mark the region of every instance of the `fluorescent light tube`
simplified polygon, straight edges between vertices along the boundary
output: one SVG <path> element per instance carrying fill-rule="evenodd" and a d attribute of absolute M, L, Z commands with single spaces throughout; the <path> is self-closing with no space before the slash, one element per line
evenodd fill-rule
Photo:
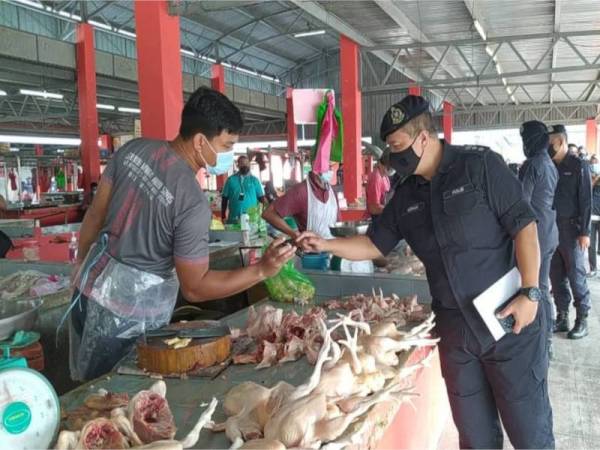
<path fill-rule="evenodd" d="M 487 54 L 491 57 L 495 56 L 494 55 L 494 52 L 491 47 L 490 47 L 486 45 L 485 50 Z"/>
<path fill-rule="evenodd" d="M 187 55 L 193 57 L 195 56 L 194 52 L 181 48 L 180 51 L 182 54 Z"/>
<path fill-rule="evenodd" d="M 63 149 L 57 149 L 56 152 L 60 154 L 64 153 L 66 151 Z"/>
<path fill-rule="evenodd" d="M 39 9 L 44 9 L 44 6 L 41 4 L 40 3 L 28 0 L 14 0 L 18 3 L 29 6 Z"/>
<path fill-rule="evenodd" d="M 14 147 L 10 147 L 10 152 L 18 152 L 21 150 L 18 148 Z"/>
<path fill-rule="evenodd" d="M 6 91 L 2 90 L 0 90 L 0 96 L 6 96 L 8 95 Z"/>
<path fill-rule="evenodd" d="M 487 37 L 482 25 L 481 24 L 478 20 L 474 20 L 474 24 L 473 22 L 475 28 L 478 32 L 483 40 L 485 41 Z"/>
<path fill-rule="evenodd" d="M 243 73 L 244 73 L 257 76 L 258 74 L 257 72 L 240 67 L 236 67 L 235 69 L 240 72 Z"/>
<path fill-rule="evenodd" d="M 133 113 L 139 114 L 141 111 L 141 110 L 137 108 L 123 107 L 118 107 L 118 111 L 120 112 Z"/>
<path fill-rule="evenodd" d="M 3 142 L 17 144 L 37 144 L 58 145 L 62 145 L 77 146 L 81 144 L 81 139 L 77 138 L 59 137 L 35 136 L 11 135 L 0 135 L 0 142 Z"/>
<path fill-rule="evenodd" d="M 502 71 L 501 67 L 499 63 L 496 63 L 496 69 L 499 75 L 502 75 Z"/>
<path fill-rule="evenodd" d="M 113 111 L 115 110 L 115 106 L 106 104 L 96 104 L 97 109 L 100 109 Z"/>
<path fill-rule="evenodd" d="M 506 78 L 502 77 L 502 83 L 505 85 L 503 86 L 507 86 L 507 82 Z"/>
<path fill-rule="evenodd" d="M 118 33 L 132 38 L 136 38 L 136 34 L 132 32 L 130 32 L 126 30 L 121 29 L 117 31 Z"/>
<path fill-rule="evenodd" d="M 301 32 L 294 34 L 294 37 L 297 38 L 305 37 L 310 36 L 321 35 L 326 33 L 326 30 L 322 29 L 320 30 L 315 30 L 303 32 Z"/>
<path fill-rule="evenodd" d="M 25 89 L 20 89 L 21 90 L 19 92 L 23 95 L 37 96 L 39 97 L 55 99 L 63 99 L 63 95 L 62 94 L 50 93 L 46 91 L 40 91 Z"/>
<path fill-rule="evenodd" d="M 112 31 L 112 27 L 103 23 L 92 20 L 88 20 L 88 23 L 93 26 L 99 28 L 104 29 L 110 31 Z"/>

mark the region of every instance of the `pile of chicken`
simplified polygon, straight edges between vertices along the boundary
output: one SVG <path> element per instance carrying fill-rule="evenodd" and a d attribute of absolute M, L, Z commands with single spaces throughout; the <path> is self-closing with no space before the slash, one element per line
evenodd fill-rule
<path fill-rule="evenodd" d="M 274 364 L 295 361 L 305 355 L 310 364 L 315 364 L 323 339 L 318 321 L 327 319 L 327 310 L 344 310 L 349 312 L 350 317 L 356 319 L 363 318 L 368 322 L 388 321 L 402 327 L 409 322 L 419 322 L 425 320 L 428 314 L 417 302 L 417 296 L 401 298 L 395 295 L 384 297 L 381 289 L 377 295 L 374 291 L 371 296 L 360 294 L 340 300 L 328 300 L 323 307 L 313 307 L 301 315 L 293 311 L 287 312 L 269 305 L 263 305 L 256 311 L 253 306 L 249 308 L 247 324 L 244 330 L 234 329 L 231 334 L 237 339 L 249 339 L 254 342 L 250 349 L 233 355 L 233 364 L 257 364 L 256 368 L 260 369 L 273 366 Z"/>
<path fill-rule="evenodd" d="M 372 295 L 358 294 L 339 300 L 334 299 L 328 301 L 323 305 L 329 310 L 344 310 L 348 311 L 352 317 L 360 315 L 368 322 L 392 321 L 398 326 L 403 326 L 410 322 L 420 322 L 426 319 L 429 314 L 422 305 L 418 304 L 416 295 L 401 298 L 394 294 L 390 297 L 384 297 L 383 293 L 380 289 L 378 294 L 373 290 Z"/>
<path fill-rule="evenodd" d="M 201 429 L 212 424 L 211 419 L 217 405 L 215 397 L 199 417 L 198 422 L 182 441 L 175 440 L 176 426 L 166 398 L 166 384 L 162 380 L 157 382 L 147 390 L 140 391 L 129 401 L 127 394 L 115 394 L 102 390 L 86 398 L 84 407 L 77 409 L 74 414 L 80 421 L 70 421 L 70 428 L 81 427 L 75 430 L 63 430 L 59 435 L 55 448 L 60 450 L 81 449 L 123 449 L 132 448 L 162 450 L 180 450 L 194 447 L 198 441 Z M 80 423 L 86 414 L 92 419 Z"/>
<path fill-rule="evenodd" d="M 323 341 L 312 375 L 306 384 L 295 387 L 283 381 L 270 388 L 251 382 L 244 382 L 231 389 L 224 399 L 223 408 L 228 418 L 223 424 L 213 426 L 213 431 L 224 431 L 233 444 L 231 448 L 254 449 L 318 448 L 324 445 L 331 449 L 361 442 L 364 437 L 364 425 L 371 407 L 382 402 L 392 402 L 397 410 L 400 402 L 414 395 L 408 382 L 410 374 L 423 365 L 424 361 L 410 366 L 401 366 L 398 354 L 415 347 L 434 346 L 439 341 L 430 337 L 430 332 L 434 325 L 432 315 L 420 325 L 407 332 L 400 332 L 392 321 L 384 321 L 372 325 L 362 320 L 356 321 L 348 315 L 338 314 L 338 319 L 331 321 L 332 326 L 328 329 L 323 319 L 317 320 Z M 345 338 L 337 341 L 332 337 L 340 329 Z"/>
<path fill-rule="evenodd" d="M 424 277 L 426 274 L 425 268 L 422 262 L 414 253 L 410 247 L 406 246 L 403 250 L 398 251 L 394 251 L 387 255 L 386 258 L 387 263 L 384 267 L 376 269 L 379 272 L 401 275 L 410 275 L 420 277 Z"/>
<path fill-rule="evenodd" d="M 252 340 L 255 344 L 250 351 L 232 356 L 234 364 L 254 364 L 258 362 L 257 369 L 269 367 L 277 363 L 282 363 L 299 360 L 305 353 L 310 363 L 315 364 L 322 341 L 322 336 L 318 326 L 319 319 L 324 320 L 327 316 L 324 308 L 314 307 L 301 315 L 293 311 L 285 313 L 282 309 L 276 308 L 270 305 L 263 305 L 257 312 L 252 305 L 249 309 L 247 323 L 245 330 L 232 330 L 232 335 L 238 339 L 245 337 Z"/>

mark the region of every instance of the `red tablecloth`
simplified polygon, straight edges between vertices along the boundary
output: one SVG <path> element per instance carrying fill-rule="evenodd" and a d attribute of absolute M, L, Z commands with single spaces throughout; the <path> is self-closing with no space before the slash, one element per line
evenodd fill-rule
<path fill-rule="evenodd" d="M 23 247 L 26 242 L 31 241 L 37 241 L 39 252 L 40 261 L 61 262 L 69 262 L 69 241 L 71 237 L 71 233 L 63 233 L 44 236 L 38 236 L 31 238 L 23 238 L 13 239 L 14 248 L 7 253 L 6 257 L 7 259 L 24 260 L 23 251 Z M 58 243 L 52 242 L 58 237 L 67 241 L 64 243 Z M 77 231 L 76 236 L 80 235 Z"/>

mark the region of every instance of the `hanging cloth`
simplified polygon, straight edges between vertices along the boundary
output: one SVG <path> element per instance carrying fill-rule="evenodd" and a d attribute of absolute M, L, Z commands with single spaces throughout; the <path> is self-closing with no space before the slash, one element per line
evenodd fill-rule
<path fill-rule="evenodd" d="M 311 159 L 313 162 L 313 169 L 317 173 L 322 173 L 328 171 L 330 161 L 339 163 L 343 162 L 343 122 L 341 113 L 335 107 L 335 98 L 332 91 L 328 91 L 317 110 L 317 133 L 315 145 L 311 153 Z"/>
<path fill-rule="evenodd" d="M 329 227 L 333 225 L 337 222 L 338 212 L 338 206 L 333 189 L 329 185 L 328 201 L 324 203 L 319 200 L 314 194 L 309 178 L 307 178 L 307 230 L 312 232 L 326 239 L 333 238 Z"/>

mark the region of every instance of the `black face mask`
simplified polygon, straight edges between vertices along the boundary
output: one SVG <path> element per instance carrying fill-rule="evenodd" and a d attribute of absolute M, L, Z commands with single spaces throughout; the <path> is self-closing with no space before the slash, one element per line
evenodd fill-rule
<path fill-rule="evenodd" d="M 414 151 L 413 145 L 417 138 L 416 137 L 412 144 L 403 151 L 390 153 L 390 165 L 400 176 L 405 177 L 414 174 L 421 159 Z"/>
<path fill-rule="evenodd" d="M 239 172 L 243 175 L 245 175 L 249 173 L 250 169 L 249 167 L 245 166 L 240 168 L 239 167 Z"/>

